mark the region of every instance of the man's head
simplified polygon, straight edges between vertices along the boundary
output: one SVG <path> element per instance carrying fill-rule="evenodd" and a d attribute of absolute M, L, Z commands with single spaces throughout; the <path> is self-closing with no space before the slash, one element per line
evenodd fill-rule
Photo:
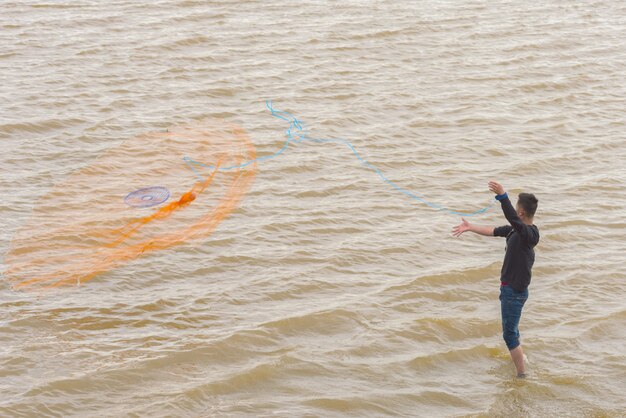
<path fill-rule="evenodd" d="M 538 201 L 534 194 L 526 193 L 520 193 L 518 196 L 517 207 L 517 211 L 519 216 L 528 220 L 532 220 L 535 214 L 538 205 Z"/>

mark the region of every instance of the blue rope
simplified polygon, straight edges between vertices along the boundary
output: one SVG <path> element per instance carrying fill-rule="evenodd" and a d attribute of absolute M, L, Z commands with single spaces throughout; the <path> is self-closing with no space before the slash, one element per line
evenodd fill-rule
<path fill-rule="evenodd" d="M 226 171 L 236 169 L 240 169 L 254 163 L 269 160 L 277 157 L 283 153 L 288 148 L 290 143 L 299 143 L 303 141 L 307 141 L 315 143 L 333 143 L 342 144 L 349 148 L 362 165 L 376 173 L 383 181 L 396 190 L 412 199 L 420 202 L 430 207 L 449 214 L 469 217 L 478 215 L 484 213 L 489 210 L 496 201 L 492 200 L 489 205 L 473 212 L 461 212 L 449 209 L 441 205 L 429 202 L 423 196 L 410 191 L 403 188 L 387 178 L 381 170 L 364 159 L 350 142 L 344 139 L 332 139 L 314 138 L 310 137 L 305 134 L 304 124 L 291 114 L 287 112 L 273 109 L 271 99 L 265 103 L 272 116 L 287 122 L 290 126 L 285 130 L 286 140 L 281 149 L 272 154 L 256 158 L 241 164 L 224 167 L 220 167 L 217 171 Z M 194 160 L 187 156 L 182 159 L 200 180 L 204 178 L 194 166 L 215 169 L 214 165 L 205 164 Z"/>

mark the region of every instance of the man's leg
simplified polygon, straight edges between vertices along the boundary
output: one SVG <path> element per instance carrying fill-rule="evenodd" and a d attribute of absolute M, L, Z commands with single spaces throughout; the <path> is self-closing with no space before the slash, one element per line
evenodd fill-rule
<path fill-rule="evenodd" d="M 517 370 L 518 377 L 523 377 L 525 373 L 524 356 L 522 346 L 520 343 L 515 349 L 510 350 L 510 354 L 513 361 Z"/>
<path fill-rule="evenodd" d="M 502 286 L 500 295 L 501 305 L 503 336 L 519 377 L 525 377 L 525 370 L 523 349 L 519 340 L 519 332 L 518 325 L 521 317 L 522 309 L 528 296 L 527 290 L 521 294 L 515 292 L 510 288 Z"/>

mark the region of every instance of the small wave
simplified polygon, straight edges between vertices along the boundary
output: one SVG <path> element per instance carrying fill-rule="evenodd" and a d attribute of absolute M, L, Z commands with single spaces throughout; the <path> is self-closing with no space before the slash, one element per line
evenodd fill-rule
<path fill-rule="evenodd" d="M 471 284 L 487 279 L 492 280 L 495 264 L 472 268 L 468 268 L 463 270 L 420 276 L 408 283 L 390 286 L 380 292 L 385 293 L 398 294 L 398 300 L 402 300 L 409 297 L 404 297 L 407 293 L 413 290 L 422 291 L 432 291 L 432 289 L 449 285 L 453 285 L 455 289 Z"/>
<path fill-rule="evenodd" d="M 68 119 L 50 119 L 28 122 L 8 123 L 0 124 L 0 135 L 5 134 L 11 134 L 9 135 L 28 133 L 43 133 L 70 127 L 84 123 L 84 120 L 73 118 Z"/>
<path fill-rule="evenodd" d="M 447 367 L 446 365 L 450 363 L 458 363 L 467 362 L 471 360 L 477 361 L 481 359 L 490 358 L 502 358 L 503 348 L 499 347 L 492 347 L 480 344 L 472 347 L 441 352 L 418 356 L 407 362 L 407 366 L 417 369 L 439 367 Z"/>
<path fill-rule="evenodd" d="M 288 335 L 296 333 L 313 333 L 323 335 L 330 335 L 340 333 L 351 333 L 355 332 L 355 328 L 363 327 L 364 325 L 360 317 L 357 313 L 343 309 L 331 309 L 302 315 L 289 317 L 261 324 L 261 326 L 280 335 Z"/>

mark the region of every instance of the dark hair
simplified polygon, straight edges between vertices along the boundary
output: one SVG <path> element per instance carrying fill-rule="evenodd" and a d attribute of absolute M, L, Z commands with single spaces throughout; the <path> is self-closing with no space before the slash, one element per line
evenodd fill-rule
<path fill-rule="evenodd" d="M 518 204 L 523 208 L 526 213 L 528 217 L 533 217 L 537 209 L 538 201 L 534 194 L 526 193 L 520 193 L 518 197 Z"/>

